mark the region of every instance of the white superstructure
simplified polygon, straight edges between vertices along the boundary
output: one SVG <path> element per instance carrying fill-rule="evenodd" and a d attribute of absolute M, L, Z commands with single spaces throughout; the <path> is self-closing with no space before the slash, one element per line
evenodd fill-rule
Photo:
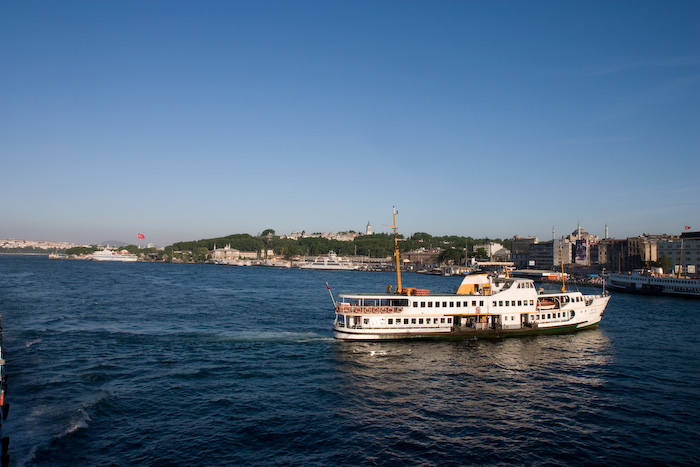
<path fill-rule="evenodd" d="M 341 257 L 338 257 L 336 253 L 331 251 L 326 255 L 317 257 L 311 262 L 303 263 L 299 265 L 300 268 L 305 269 L 341 270 L 354 270 L 359 269 L 359 266 L 351 261 Z"/>

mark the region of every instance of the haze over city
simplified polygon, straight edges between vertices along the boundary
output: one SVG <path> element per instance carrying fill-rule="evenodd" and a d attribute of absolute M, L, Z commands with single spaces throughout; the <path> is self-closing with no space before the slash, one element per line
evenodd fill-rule
<path fill-rule="evenodd" d="M 545 239 L 570 233 L 579 225 L 602 238 L 606 222 L 612 237 L 681 232 L 685 226 L 700 228 L 700 1 L 618 1 L 524 2 L 324 1 L 175 1 L 161 2 L 114 1 L 0 2 L 0 165 L 4 177 L 0 187 L 0 237 L 90 243 L 113 239 L 137 242 L 137 232 L 156 244 L 275 229 L 276 233 L 363 230 L 369 220 L 375 232 L 389 232 L 392 206 L 397 206 L 399 233 L 509 238 L 517 234 Z"/>

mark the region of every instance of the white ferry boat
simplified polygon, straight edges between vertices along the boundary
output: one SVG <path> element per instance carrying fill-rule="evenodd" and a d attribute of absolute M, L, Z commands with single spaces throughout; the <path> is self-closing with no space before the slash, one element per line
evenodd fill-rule
<path fill-rule="evenodd" d="M 686 297 L 700 298 L 700 278 L 677 277 L 664 275 L 662 268 L 652 268 L 652 270 L 644 270 L 642 269 L 634 270 L 628 273 L 608 273 L 605 278 L 607 287 L 610 289 L 634 293 L 652 295 L 670 295 Z"/>
<path fill-rule="evenodd" d="M 91 259 L 98 261 L 109 261 L 132 262 L 136 262 L 138 258 L 133 254 L 124 249 L 119 251 L 114 250 L 110 250 L 108 247 L 104 249 L 93 253 L 92 252 Z"/>
<path fill-rule="evenodd" d="M 327 255 L 316 257 L 313 261 L 300 264 L 298 268 L 305 269 L 341 270 L 355 270 L 359 269 L 359 266 L 346 258 L 338 257 L 335 252 L 331 251 Z"/>
<path fill-rule="evenodd" d="M 599 295 L 585 295 L 580 292 L 567 292 L 563 285 L 560 292 L 537 291 L 533 279 L 513 278 L 480 272 L 472 273 L 464 278 L 455 294 L 432 294 L 427 289 L 402 288 L 394 210 L 395 252 L 397 265 L 397 288 L 396 293 L 341 293 L 338 300 L 331 295 L 335 305 L 334 336 L 339 339 L 354 340 L 370 340 L 441 337 L 500 337 L 520 335 L 569 332 L 597 327 L 602 318 L 610 296 L 604 292 Z"/>

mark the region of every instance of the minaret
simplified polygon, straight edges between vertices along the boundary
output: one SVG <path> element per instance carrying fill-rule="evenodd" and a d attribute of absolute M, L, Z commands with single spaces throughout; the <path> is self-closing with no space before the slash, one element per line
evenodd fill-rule
<path fill-rule="evenodd" d="M 608 225 L 606 221 L 605 228 L 605 239 L 608 239 L 609 238 Z"/>
<path fill-rule="evenodd" d="M 581 238 L 581 227 L 579 222 L 577 230 L 577 240 L 580 240 Z"/>
<path fill-rule="evenodd" d="M 555 228 L 553 225 L 552 232 L 552 240 L 555 240 Z"/>
<path fill-rule="evenodd" d="M 366 228 L 366 235 L 372 235 L 372 228 L 370 222 L 368 221 Z"/>

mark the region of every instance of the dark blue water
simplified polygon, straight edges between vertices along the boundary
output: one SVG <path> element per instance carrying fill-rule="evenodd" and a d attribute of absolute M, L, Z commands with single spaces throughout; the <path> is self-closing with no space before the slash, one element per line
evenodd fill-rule
<path fill-rule="evenodd" d="M 50 260 L 44 257 L 0 256 L 0 297 L 11 410 L 2 432 L 10 437 L 11 465 L 43 466 L 104 465 L 193 466 L 246 465 L 606 465 L 634 464 L 700 465 L 700 301 L 614 294 L 599 329 L 576 334 L 483 341 L 348 343 L 332 339 L 332 305 L 324 283 L 328 281 L 335 291 L 382 291 L 396 280 L 391 273 L 337 272 L 176 264 L 119 264 Z M 460 279 L 406 274 L 403 284 L 450 292 Z"/>

